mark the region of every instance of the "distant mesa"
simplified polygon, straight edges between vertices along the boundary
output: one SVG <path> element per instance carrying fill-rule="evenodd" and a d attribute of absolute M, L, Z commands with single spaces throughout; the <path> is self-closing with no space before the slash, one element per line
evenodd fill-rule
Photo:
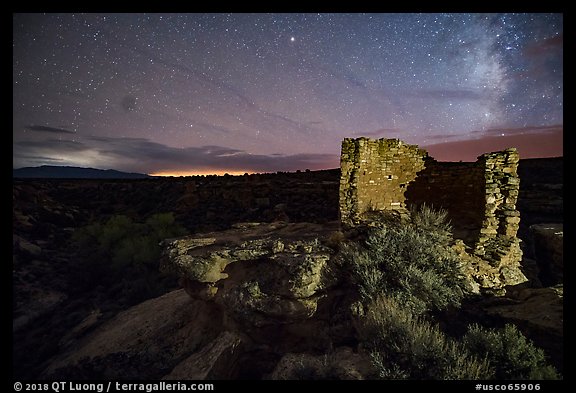
<path fill-rule="evenodd" d="M 88 168 L 67 166 L 53 166 L 46 165 L 38 167 L 24 167 L 26 168 L 13 169 L 13 178 L 38 178 L 61 179 L 135 179 L 152 178 L 152 176 L 140 173 L 129 173 L 110 169 L 106 170 L 92 168 Z"/>

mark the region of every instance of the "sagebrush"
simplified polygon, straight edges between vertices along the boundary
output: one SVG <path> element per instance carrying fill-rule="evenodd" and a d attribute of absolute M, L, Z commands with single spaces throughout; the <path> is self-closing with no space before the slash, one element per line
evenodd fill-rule
<path fill-rule="evenodd" d="M 487 357 L 495 369 L 495 379 L 558 379 L 559 375 L 554 368 L 548 364 L 543 351 L 538 348 L 519 331 L 515 325 L 507 324 L 503 329 L 487 329 L 475 324 L 469 326 L 467 334 L 463 337 L 463 342 L 471 352 Z"/>
<path fill-rule="evenodd" d="M 446 222 L 446 214 L 442 212 L 435 213 L 427 207 L 413 212 L 413 222 L 397 221 L 395 225 L 384 225 L 369 229 L 365 243 L 348 245 L 344 250 L 344 257 L 350 266 L 353 278 L 364 300 L 373 300 L 382 293 L 394 298 L 416 314 L 434 310 L 442 310 L 450 306 L 458 306 L 465 295 L 465 283 L 460 267 L 460 261 L 457 255 L 449 246 L 450 237 L 449 226 Z"/>
<path fill-rule="evenodd" d="M 357 319 L 357 329 L 360 341 L 369 352 L 379 377 L 385 379 L 555 379 L 559 377 L 555 369 L 547 364 L 543 351 L 537 348 L 511 324 L 502 330 L 486 329 L 473 324 L 463 339 L 459 340 L 447 336 L 431 321 L 428 311 L 441 310 L 451 307 L 459 307 L 466 293 L 466 287 L 458 256 L 450 247 L 452 239 L 451 230 L 446 211 L 436 211 L 427 206 L 411 210 L 411 217 L 409 221 L 387 216 L 375 221 L 376 225 L 369 229 L 365 239 L 359 243 L 342 246 L 343 259 L 352 273 L 352 279 L 358 290 L 360 301 L 354 308 Z"/>
<path fill-rule="evenodd" d="M 367 312 L 359 325 L 360 338 L 370 351 L 375 366 L 381 378 L 386 379 L 490 379 L 495 373 L 485 357 L 479 357 L 469 351 L 463 344 L 448 337 L 435 325 L 400 306 L 396 300 L 381 296 L 367 306 Z"/>
<path fill-rule="evenodd" d="M 158 264 L 161 252 L 160 241 L 166 238 L 181 236 L 187 232 L 176 222 L 173 213 L 158 213 L 149 217 L 143 222 L 136 222 L 124 215 L 114 215 L 104 222 L 91 224 L 77 230 L 71 239 L 78 261 L 71 275 L 71 286 L 83 291 L 97 287 L 125 306 L 137 303 L 151 297 L 160 295 L 169 287 L 173 285 L 174 279 L 158 274 Z"/>

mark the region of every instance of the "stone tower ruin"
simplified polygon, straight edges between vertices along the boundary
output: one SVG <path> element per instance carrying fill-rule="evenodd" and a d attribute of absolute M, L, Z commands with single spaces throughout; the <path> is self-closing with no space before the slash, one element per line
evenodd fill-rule
<path fill-rule="evenodd" d="M 460 240 L 461 249 L 496 268 L 489 276 L 498 281 L 497 275 L 510 276 L 501 280 L 507 284 L 527 280 L 518 269 L 521 258 L 520 240 L 516 236 L 521 216 L 516 207 L 520 181 L 517 174 L 519 158 L 517 150 L 513 148 L 481 155 L 476 162 L 440 162 L 430 157 L 425 150 L 415 145 L 409 145 L 397 139 L 373 139 L 363 138 L 347 138 L 342 141 L 339 210 L 341 222 L 344 227 L 353 227 L 368 219 L 370 211 L 395 211 L 406 214 L 410 208 L 426 204 L 436 209 L 445 209 L 452 224 L 454 238 Z"/>

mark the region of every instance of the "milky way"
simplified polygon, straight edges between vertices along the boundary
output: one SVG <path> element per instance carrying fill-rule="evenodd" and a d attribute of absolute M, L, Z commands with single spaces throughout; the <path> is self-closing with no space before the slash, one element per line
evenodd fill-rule
<path fill-rule="evenodd" d="M 501 129 L 518 135 L 563 125 L 563 19 L 561 14 L 15 14 L 13 32 L 13 111 L 14 167 L 48 164 L 88 166 L 146 172 L 241 172 L 335 168 L 342 138 L 360 136 L 396 138 L 422 145 L 477 139 Z"/>

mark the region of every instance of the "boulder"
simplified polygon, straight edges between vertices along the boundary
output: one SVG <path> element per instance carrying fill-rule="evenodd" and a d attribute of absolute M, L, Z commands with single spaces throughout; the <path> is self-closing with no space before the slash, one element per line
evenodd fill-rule
<path fill-rule="evenodd" d="M 465 276 L 468 288 L 473 293 L 480 293 L 500 296 L 505 294 L 505 287 L 520 284 L 528 280 L 522 271 L 520 261 L 522 258 L 522 252 L 520 246 L 520 239 L 516 238 L 506 238 L 500 237 L 491 240 L 485 243 L 482 256 L 471 250 L 462 240 L 458 239 L 454 241 L 452 248 L 459 257 L 462 262 L 461 267 Z"/>
<path fill-rule="evenodd" d="M 331 282 L 328 266 L 330 258 L 335 251 L 319 239 L 326 239 L 338 226 L 303 223 L 273 223 L 269 224 L 245 223 L 236 225 L 230 230 L 164 241 L 164 249 L 161 270 L 179 273 L 186 290 L 192 298 L 212 301 L 220 306 L 231 319 L 248 329 L 281 324 L 290 324 L 311 318 L 316 312 L 319 300 L 324 297 Z"/>
<path fill-rule="evenodd" d="M 486 299 L 483 308 L 488 315 L 497 317 L 503 321 L 515 324 L 522 332 L 550 355 L 555 366 L 562 372 L 563 366 L 563 286 L 543 288 L 524 288 L 520 286 L 506 288 L 506 297 Z"/>
<path fill-rule="evenodd" d="M 217 379 L 231 379 L 236 377 L 238 370 L 238 363 L 239 355 L 242 350 L 243 339 L 239 334 L 225 331 L 221 333 L 218 337 L 206 345 L 199 351 L 191 355 L 180 363 L 167 375 L 162 379 L 173 380 L 194 380 Z"/>
<path fill-rule="evenodd" d="M 20 250 L 29 255 L 35 257 L 39 256 L 42 252 L 42 248 L 35 244 L 30 242 L 22 237 L 15 235 L 13 235 L 13 246 L 16 250 Z"/>
<path fill-rule="evenodd" d="M 185 288 L 145 302 L 120 313 L 112 319 L 88 330 L 85 322 L 75 330 L 86 334 L 68 334 L 64 352 L 52 361 L 41 377 L 49 379 L 210 379 L 259 378 L 272 372 L 282 356 L 288 352 L 311 353 L 326 353 L 354 335 L 348 308 L 350 293 L 338 285 L 336 266 L 332 266 L 330 257 L 336 252 L 326 244 L 339 225 L 295 224 L 281 223 L 263 224 L 254 223 L 237 225 L 229 230 L 164 241 L 162 270 L 179 272 Z M 342 378 L 362 379 L 350 364 L 350 372 L 343 370 L 337 371 Z M 353 363 L 357 356 L 350 353 L 346 356 L 339 354 L 338 362 Z"/>
<path fill-rule="evenodd" d="M 159 379 L 172 371 L 180 362 L 201 350 L 219 335 L 221 328 L 221 314 L 207 303 L 193 300 L 182 290 L 177 290 L 155 299 L 151 299 L 125 311 L 96 328 L 73 345 L 69 345 L 70 349 L 53 360 L 43 373 L 42 378 L 51 379 L 139 379 L 144 378 Z"/>
<path fill-rule="evenodd" d="M 268 378 L 275 380 L 308 380 L 315 379 L 324 380 L 328 379 L 347 380 L 361 380 L 373 378 L 377 375 L 368 354 L 355 353 L 351 347 L 338 347 L 331 353 L 323 355 L 315 355 L 304 353 L 288 353 L 284 355 Z"/>

